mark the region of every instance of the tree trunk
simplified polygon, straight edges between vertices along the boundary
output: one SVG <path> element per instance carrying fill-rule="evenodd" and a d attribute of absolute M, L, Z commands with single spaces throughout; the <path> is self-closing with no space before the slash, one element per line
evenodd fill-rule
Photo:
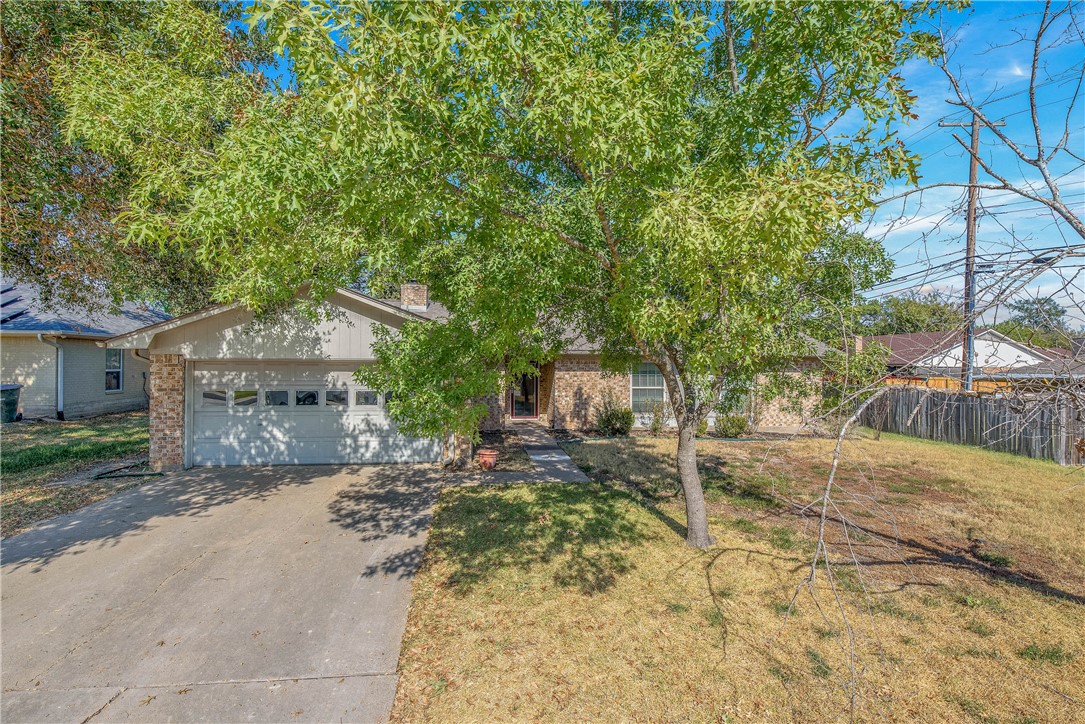
<path fill-rule="evenodd" d="M 687 524 L 687 542 L 689 546 L 700 549 L 710 547 L 714 541 L 708 532 L 707 516 L 704 495 L 697 466 L 697 458 L 694 426 L 688 425 L 679 428 L 678 457 L 678 468 L 685 501 Z"/>

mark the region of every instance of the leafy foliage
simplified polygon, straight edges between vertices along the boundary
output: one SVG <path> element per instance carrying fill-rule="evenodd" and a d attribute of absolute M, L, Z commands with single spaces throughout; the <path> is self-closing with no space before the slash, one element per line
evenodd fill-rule
<path fill-rule="evenodd" d="M 714 420 L 714 431 L 717 436 L 725 438 L 737 438 L 747 433 L 749 428 L 749 423 L 744 415 L 734 414 L 717 414 Z"/>
<path fill-rule="evenodd" d="M 1013 315 L 1009 319 L 993 326 L 994 329 L 1017 341 L 1034 346 L 1047 347 L 1070 347 L 1071 331 L 1065 317 L 1067 311 L 1052 298 L 1049 297 L 1019 299 L 1008 306 Z"/>
<path fill-rule="evenodd" d="M 611 390 L 607 390 L 603 394 L 595 412 L 595 427 L 601 433 L 608 436 L 624 436 L 629 434 L 635 422 L 635 416 L 631 409 L 621 404 Z"/>
<path fill-rule="evenodd" d="M 880 300 L 866 302 L 857 307 L 859 318 L 858 323 L 861 334 L 874 336 L 923 332 L 942 332 L 962 328 L 965 320 L 963 310 L 960 304 L 937 292 L 890 296 Z"/>
<path fill-rule="evenodd" d="M 671 416 L 670 408 L 665 401 L 660 401 L 651 404 L 649 408 L 649 422 L 648 427 L 650 432 L 655 435 L 660 434 L 666 427 Z"/>
<path fill-rule="evenodd" d="M 235 77 L 248 76 L 248 66 L 270 57 L 267 43 L 235 25 L 226 33 L 223 25 L 240 17 L 239 7 L 206 2 L 191 5 L 175 3 L 54 2 L 13 0 L 0 6 L 5 71 L 0 112 L 5 130 L 2 141 L 4 168 L 1 204 L 5 221 L 3 273 L 38 286 L 43 301 L 92 307 L 101 303 L 103 288 L 116 304 L 123 298 L 154 301 L 177 313 L 207 303 L 214 276 L 195 260 L 191 251 L 168 246 L 126 244 L 123 227 L 114 222 L 126 207 L 128 191 L 139 175 L 124 156 L 63 128 L 69 117 L 55 82 L 54 67 L 90 48 L 132 65 L 126 92 L 139 87 L 141 62 L 165 63 L 185 49 L 185 38 L 177 29 L 183 19 L 203 18 L 205 22 L 195 30 L 223 39 L 222 54 L 231 64 L 222 71 Z M 107 86 L 116 67 L 107 68 L 80 66 L 86 87 Z M 106 117 L 98 111 L 86 120 L 107 134 Z M 195 105 L 190 112 L 198 117 L 204 105 Z M 75 109 L 77 118 L 91 109 Z"/>
<path fill-rule="evenodd" d="M 358 276 L 361 258 L 374 274 L 426 281 L 452 314 L 448 330 L 409 331 L 380 343 L 381 367 L 408 374 L 392 414 L 425 427 L 444 421 L 465 426 L 474 418 L 455 409 L 485 392 L 498 393 L 503 378 L 455 366 L 503 363 L 507 374 L 519 374 L 559 353 L 574 329 L 601 348 L 604 366 L 622 373 L 643 357 L 661 369 L 678 427 L 691 542 L 707 544 L 707 529 L 689 434 L 705 419 L 724 381 L 779 369 L 811 349 L 807 329 L 825 327 L 835 308 L 854 300 L 854 280 L 878 275 L 878 246 L 839 231 L 867 211 L 889 179 L 915 177 L 916 159 L 887 131 L 916 101 L 895 69 L 908 59 L 934 55 L 938 39 L 913 29 L 937 7 L 923 3 L 717 4 L 334 3 L 293 1 L 252 5 L 252 19 L 289 55 L 297 91 L 273 96 L 200 70 L 217 54 L 195 42 L 172 65 L 140 60 L 138 85 L 121 58 L 90 44 L 63 74 L 73 127 L 99 149 L 123 156 L 140 174 L 127 220 L 129 237 L 147 243 L 178 243 L 223 272 L 215 294 L 259 308 L 284 301 L 305 283 L 317 294 Z M 228 126 L 219 140 L 187 110 L 193 103 Z M 408 371 L 437 359 L 445 378 Z"/>

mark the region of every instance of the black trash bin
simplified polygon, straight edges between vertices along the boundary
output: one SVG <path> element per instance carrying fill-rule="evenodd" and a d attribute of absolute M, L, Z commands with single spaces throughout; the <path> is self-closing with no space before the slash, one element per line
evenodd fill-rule
<path fill-rule="evenodd" d="M 7 423 L 16 421 L 18 414 L 18 406 L 22 385 L 14 383 L 0 385 L 0 422 Z"/>

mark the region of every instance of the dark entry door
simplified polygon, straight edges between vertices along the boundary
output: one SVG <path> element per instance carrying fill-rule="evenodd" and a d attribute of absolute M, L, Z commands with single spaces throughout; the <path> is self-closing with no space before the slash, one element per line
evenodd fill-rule
<path fill-rule="evenodd" d="M 532 375 L 525 375 L 517 379 L 511 391 L 511 418 L 534 418 L 538 416 L 538 376 Z"/>

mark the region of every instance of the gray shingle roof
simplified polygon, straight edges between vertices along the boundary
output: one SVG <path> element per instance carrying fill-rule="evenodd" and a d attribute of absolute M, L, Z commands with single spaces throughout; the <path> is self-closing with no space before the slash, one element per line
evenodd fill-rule
<path fill-rule="evenodd" d="M 170 315 L 133 303 L 125 303 L 114 313 L 104 309 L 100 312 L 91 312 L 83 309 L 58 307 L 44 310 L 35 289 L 31 286 L 0 280 L 0 333 L 39 333 L 62 336 L 96 337 L 105 339 L 169 319 Z M 103 307 L 109 306 L 103 300 Z"/>

